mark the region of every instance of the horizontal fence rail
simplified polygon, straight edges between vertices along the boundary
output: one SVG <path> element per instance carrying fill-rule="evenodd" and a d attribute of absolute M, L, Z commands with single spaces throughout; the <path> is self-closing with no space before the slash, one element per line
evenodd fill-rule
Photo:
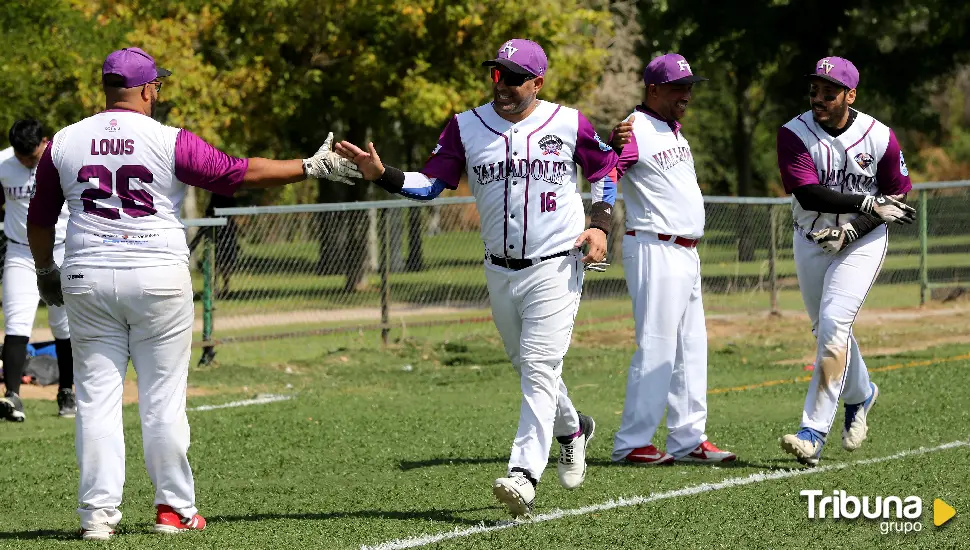
<path fill-rule="evenodd" d="M 484 252 L 474 198 L 456 195 L 425 202 L 398 200 L 215 209 L 215 218 L 183 220 L 192 252 L 191 263 L 200 329 L 195 339 L 211 358 L 213 346 L 223 343 L 362 330 L 381 330 L 386 342 L 391 332 L 414 327 L 488 320 L 490 311 L 482 263 Z M 711 311 L 774 311 L 801 307 L 792 249 L 791 197 L 706 197 L 706 231 L 697 248 L 701 261 L 705 308 Z M 912 295 L 914 303 L 954 299 L 962 294 L 970 277 L 970 180 L 917 184 L 906 200 L 919 210 L 919 223 L 905 226 L 892 225 L 889 250 L 876 285 L 895 285 L 891 291 Z M 589 320 L 615 318 L 618 311 L 630 311 L 623 266 L 624 200 L 619 195 L 609 238 L 608 269 L 605 273 L 587 272 L 582 310 Z M 46 326 L 46 316 L 38 315 L 37 327 Z M 589 194 L 583 197 L 588 210 Z"/>

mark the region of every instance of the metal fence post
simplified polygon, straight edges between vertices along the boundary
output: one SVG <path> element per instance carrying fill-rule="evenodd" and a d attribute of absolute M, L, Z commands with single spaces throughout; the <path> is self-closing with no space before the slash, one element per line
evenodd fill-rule
<path fill-rule="evenodd" d="M 389 251 L 389 242 L 390 238 L 389 231 L 390 226 L 388 213 L 388 209 L 380 209 L 378 219 L 379 259 L 381 281 L 380 286 L 381 295 L 380 299 L 381 307 L 381 322 L 382 326 L 381 333 L 382 344 L 386 346 L 388 344 L 390 328 L 389 309 L 390 294 L 389 281 L 390 262 Z"/>
<path fill-rule="evenodd" d="M 777 259 L 777 243 L 778 235 L 777 218 L 778 218 L 776 205 L 768 205 L 769 211 L 770 240 L 769 257 L 769 282 L 770 304 L 770 311 L 772 315 L 779 315 L 778 302 L 778 290 L 776 265 Z"/>
<path fill-rule="evenodd" d="M 928 229 L 927 214 L 928 210 L 927 201 L 928 192 L 924 189 L 919 190 L 919 239 L 920 245 L 919 268 L 920 290 L 920 305 L 923 306 L 926 301 L 926 296 L 929 284 L 928 275 Z"/>

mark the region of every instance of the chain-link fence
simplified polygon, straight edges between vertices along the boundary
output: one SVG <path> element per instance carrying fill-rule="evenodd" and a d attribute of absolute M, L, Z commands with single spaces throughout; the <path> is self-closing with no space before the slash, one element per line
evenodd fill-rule
<path fill-rule="evenodd" d="M 226 218 L 227 225 L 204 230 L 215 246 L 215 266 L 212 289 L 215 300 L 215 340 L 252 339 L 289 334 L 357 329 L 363 326 L 392 330 L 403 324 L 447 324 L 488 317 L 488 299 L 482 265 L 483 251 L 476 208 L 471 197 L 448 197 L 427 204 L 403 200 L 269 207 L 215 209 L 217 216 Z M 706 233 L 697 249 L 701 257 L 706 309 L 713 311 L 772 310 L 800 305 L 793 257 L 790 198 L 706 197 Z M 909 200 L 920 210 L 919 224 L 892 227 L 889 253 L 877 283 L 896 286 L 912 300 L 936 298 L 947 299 L 962 292 L 960 283 L 967 281 L 970 239 L 966 231 L 969 181 L 918 185 Z M 629 307 L 621 257 L 623 218 L 622 197 L 618 201 L 610 240 L 609 269 L 604 273 L 587 273 L 584 295 L 590 314 L 608 317 Z"/>
<path fill-rule="evenodd" d="M 366 327 L 391 331 L 407 326 L 487 320 L 489 314 L 477 210 L 471 197 L 446 197 L 425 204 L 405 200 L 287 206 L 216 209 L 214 220 L 186 220 L 193 255 L 193 275 L 197 297 L 197 341 L 204 344 L 322 332 L 356 330 Z M 713 312 L 758 311 L 801 308 L 793 257 L 790 198 L 706 197 L 706 232 L 697 249 L 701 258 L 706 310 Z M 883 291 L 901 306 L 932 299 L 951 300 L 961 295 L 970 276 L 970 192 L 970 181 L 920 184 L 908 199 L 919 211 L 919 223 L 892 227 L 889 252 L 878 281 Z M 621 257 L 624 218 L 622 196 L 615 209 L 607 272 L 587 272 L 581 316 L 593 321 L 630 313 Z M 43 307 L 36 320 L 36 328 L 47 328 Z"/>

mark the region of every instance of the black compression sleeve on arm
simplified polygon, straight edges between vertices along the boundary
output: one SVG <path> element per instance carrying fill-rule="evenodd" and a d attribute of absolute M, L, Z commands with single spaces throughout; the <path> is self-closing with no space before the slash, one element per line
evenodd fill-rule
<path fill-rule="evenodd" d="M 867 234 L 884 223 L 879 217 L 868 214 L 862 214 L 848 223 L 855 229 L 857 235 L 856 239 L 857 239 Z"/>
<path fill-rule="evenodd" d="M 399 169 L 391 166 L 385 165 L 384 173 L 376 180 L 373 182 L 377 185 L 391 193 L 399 193 L 403 188 L 405 181 L 405 173 Z"/>
<path fill-rule="evenodd" d="M 846 194 L 831 190 L 819 185 L 804 185 L 794 189 L 793 194 L 803 208 L 807 210 L 835 214 L 852 213 L 859 212 L 865 195 Z"/>

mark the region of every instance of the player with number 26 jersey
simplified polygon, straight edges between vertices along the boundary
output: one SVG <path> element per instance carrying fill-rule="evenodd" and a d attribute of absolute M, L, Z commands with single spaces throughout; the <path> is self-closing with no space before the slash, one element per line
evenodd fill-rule
<path fill-rule="evenodd" d="M 189 131 L 164 125 L 141 113 L 119 110 L 108 110 L 66 127 L 55 135 L 43 160 L 56 166 L 64 196 L 72 214 L 67 228 L 66 254 L 62 270 L 79 266 L 127 267 L 135 260 L 140 267 L 170 265 L 188 262 L 188 250 L 183 227 L 179 215 L 187 184 L 230 196 L 240 185 L 247 166 L 246 159 L 231 157 L 210 146 Z"/>

